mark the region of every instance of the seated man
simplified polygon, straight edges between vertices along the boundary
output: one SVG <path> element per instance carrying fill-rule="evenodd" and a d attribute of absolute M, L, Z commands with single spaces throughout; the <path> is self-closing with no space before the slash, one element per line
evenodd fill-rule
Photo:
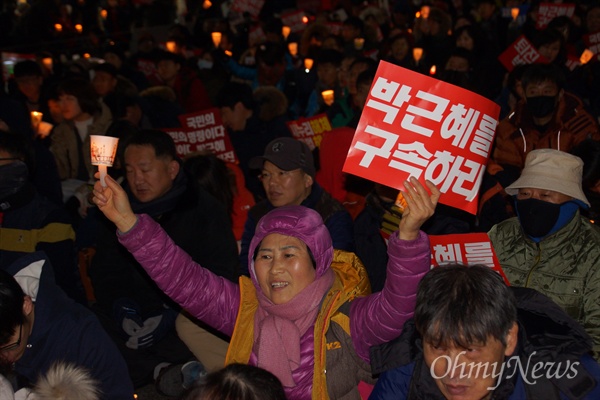
<path fill-rule="evenodd" d="M 349 251 L 354 251 L 353 224 L 351 216 L 340 203 L 319 186 L 315 179 L 315 167 L 312 153 L 306 144 L 295 139 L 286 137 L 273 140 L 266 146 L 264 155 L 252 158 L 249 163 L 250 169 L 263 170 L 260 176 L 267 198 L 250 209 L 243 234 L 240 254 L 241 272 L 248 275 L 248 249 L 257 224 L 260 218 L 276 207 L 291 205 L 301 205 L 315 210 L 320 214 L 332 238 L 334 248 Z"/>
<path fill-rule="evenodd" d="M 181 248 L 185 249 L 196 262 L 200 262 L 216 274 L 237 283 L 238 276 L 237 245 L 231 229 L 231 222 L 224 206 L 204 190 L 197 187 L 192 179 L 188 179 L 177 156 L 174 142 L 168 134 L 154 130 L 142 130 L 127 139 L 124 143 L 123 164 L 126 171 L 126 190 L 134 210 L 148 214 L 158 222 Z M 189 351 L 175 334 L 175 319 L 181 309 L 161 291 L 124 247 L 117 242 L 114 224 L 104 219 L 98 237 L 97 250 L 89 270 L 99 313 L 106 328 L 114 335 L 118 345 L 128 364 L 134 385 L 138 387 L 148 383 L 157 372 L 154 368 L 163 363 L 183 363 L 191 358 Z M 214 341 L 223 342 L 211 335 L 204 335 L 202 345 L 212 348 Z"/>
<path fill-rule="evenodd" d="M 532 289 L 507 287 L 499 275 L 486 266 L 470 266 L 452 265 L 434 269 L 427 273 L 419 284 L 414 319 L 407 322 L 400 337 L 393 341 L 371 349 L 372 373 L 382 373 L 369 399 L 520 399 L 598 399 L 600 395 L 600 367 L 588 353 L 592 345 L 591 340 L 582 327 L 548 298 Z"/>
<path fill-rule="evenodd" d="M 489 234 L 502 268 L 512 285 L 528 287 L 538 290 L 554 300 L 571 317 L 580 322 L 594 341 L 594 350 L 597 359 L 600 349 L 600 231 L 585 218 L 580 215 L 579 208 L 589 208 L 589 202 L 582 190 L 582 173 L 583 163 L 581 159 L 568 153 L 550 149 L 540 149 L 529 153 L 522 173 L 519 179 L 505 189 L 508 194 L 514 196 L 518 216 L 499 223 L 490 229 Z"/>
<path fill-rule="evenodd" d="M 6 271 L 0 269 L 0 365 L 4 373 L 13 370 L 18 382 L 24 382 L 25 386 L 35 384 L 40 375 L 45 375 L 52 366 L 58 361 L 66 362 L 86 369 L 94 380 L 98 381 L 102 393 L 100 398 L 108 400 L 129 400 L 133 398 L 133 387 L 124 361 L 115 346 L 91 311 L 69 299 L 61 289 L 55 284 L 51 264 L 43 252 L 36 252 L 24 256 L 13 263 Z"/>

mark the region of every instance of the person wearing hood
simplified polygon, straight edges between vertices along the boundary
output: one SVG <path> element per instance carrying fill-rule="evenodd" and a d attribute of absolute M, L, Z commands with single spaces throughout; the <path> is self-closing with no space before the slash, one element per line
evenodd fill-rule
<path fill-rule="evenodd" d="M 391 340 L 400 334 L 404 323 L 413 313 L 417 283 L 430 267 L 430 251 L 428 236 L 420 231 L 421 224 L 433 214 L 440 195 L 439 189 L 429 181 L 427 186 L 431 193 L 414 178 L 405 182 L 405 195 L 408 206 L 397 231 L 390 237 L 387 281 L 383 291 L 371 295 L 367 275 L 358 258 L 353 254 L 333 249 L 330 235 L 318 213 L 306 207 L 293 205 L 274 208 L 259 221 L 249 250 L 250 277 L 241 277 L 238 284 L 227 281 L 192 261 L 149 216 L 132 212 L 125 191 L 113 180 L 108 177 L 106 189 L 97 182 L 94 189 L 94 203 L 116 225 L 119 242 L 126 247 L 165 293 L 196 317 L 224 333 L 232 336 L 226 363 L 246 363 L 266 369 L 279 378 L 289 399 L 359 399 L 361 389 L 374 382 L 368 364 L 370 347 Z"/>
<path fill-rule="evenodd" d="M 14 373 L 19 383 L 17 389 L 35 384 L 39 377 L 45 375 L 60 361 L 87 370 L 93 379 L 99 383 L 100 399 L 107 400 L 128 400 L 133 398 L 133 387 L 123 359 L 98 320 L 90 310 L 68 298 L 55 282 L 51 264 L 44 252 L 35 252 L 21 257 L 4 270 L 0 270 L 0 372 L 5 373 Z M 73 388 L 78 384 L 72 381 L 70 386 Z"/>
<path fill-rule="evenodd" d="M 581 323 L 594 342 L 593 350 L 597 359 L 600 352 L 600 231 L 580 214 L 580 209 L 588 209 L 590 204 L 582 189 L 582 179 L 583 161 L 578 157 L 558 150 L 541 149 L 532 151 L 528 154 L 524 168 L 519 179 L 506 188 L 506 192 L 514 197 L 517 216 L 495 225 L 488 233 L 502 268 L 511 284 L 535 289 L 548 296 L 564 309 L 569 316 Z"/>

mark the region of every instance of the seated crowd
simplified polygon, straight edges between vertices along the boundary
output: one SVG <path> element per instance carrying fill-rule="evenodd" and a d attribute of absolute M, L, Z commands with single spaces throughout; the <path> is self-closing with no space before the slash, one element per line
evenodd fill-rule
<path fill-rule="evenodd" d="M 417 6 L 393 0 L 384 11 L 377 2 L 319 2 L 301 27 L 286 31 L 281 17 L 310 1 L 266 1 L 253 22 L 234 9 L 191 8 L 184 23 L 140 33 L 132 16 L 117 7 L 109 14 L 126 27 L 126 34 L 107 22 L 97 33 L 100 40 L 87 46 L 88 56 L 68 62 L 63 49 L 37 52 L 16 62 L 0 93 L 0 397 L 10 399 L 133 399 L 135 391 L 151 383 L 165 397 L 187 399 L 600 399 L 600 53 L 579 59 L 600 35 L 600 5 L 576 0 L 572 17 L 560 16 L 543 23 L 540 1 L 438 1 Z M 478 198 L 476 215 L 438 202 L 445 195 L 435 183 L 410 177 L 399 190 L 341 171 L 381 60 L 463 88 L 500 105 L 500 115 Z M 487 233 L 506 279 L 484 265 L 450 264 L 431 269 L 430 234 Z M 176 140 L 188 115 L 211 112 L 222 125 L 234 156 L 225 159 L 207 149 L 186 153 Z M 332 127 L 314 150 L 293 135 L 289 122 L 322 115 Z M 92 164 L 91 135 L 118 137 L 115 159 L 101 183 L 98 167 Z M 540 57 L 536 63 L 508 66 L 500 61 L 518 38 L 526 38 Z M 219 31 L 218 40 L 211 41 L 211 31 Z M 321 94 L 332 90 L 333 100 Z"/>

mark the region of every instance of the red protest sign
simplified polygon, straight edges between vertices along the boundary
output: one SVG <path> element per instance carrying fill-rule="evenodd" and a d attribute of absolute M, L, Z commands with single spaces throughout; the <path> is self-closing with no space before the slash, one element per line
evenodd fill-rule
<path fill-rule="evenodd" d="M 257 19 L 262 8 L 266 0 L 234 0 L 231 6 L 231 10 L 241 13 L 245 13 L 246 12 L 255 19 Z"/>
<path fill-rule="evenodd" d="M 307 27 L 302 19 L 306 16 L 303 10 L 298 10 L 292 11 L 286 12 L 281 15 L 282 22 L 284 26 L 289 26 L 292 33 L 296 33 L 301 32 Z"/>
<path fill-rule="evenodd" d="M 264 43 L 266 40 L 266 35 L 261 26 L 257 25 L 253 25 L 250 29 L 248 36 L 248 40 L 251 45 L 258 45 Z"/>
<path fill-rule="evenodd" d="M 600 32 L 594 32 L 596 33 L 592 33 L 584 35 L 583 38 L 586 45 L 586 48 L 595 54 L 600 54 Z"/>
<path fill-rule="evenodd" d="M 469 265 L 485 265 L 491 268 L 502 276 L 506 283 L 510 284 L 500 265 L 499 261 L 493 248 L 491 241 L 486 233 L 471 233 L 467 234 L 435 235 L 429 235 L 432 256 L 431 263 L 432 268 L 454 263 Z"/>
<path fill-rule="evenodd" d="M 444 194 L 439 201 L 443 203 L 476 214 L 478 192 L 491 148 L 498 120 L 499 106 L 485 98 L 469 91 L 404 68 L 382 61 L 379 66 L 362 113 L 343 171 L 402 190 L 404 181 L 412 176 L 423 182 L 426 178 L 436 184 Z"/>
<path fill-rule="evenodd" d="M 188 154 L 204 150 L 212 151 L 219 158 L 227 162 L 237 163 L 238 161 L 227 132 L 222 123 L 218 108 L 213 108 L 197 112 L 178 116 L 183 128 L 175 129 L 162 129 L 172 137 L 175 142 L 177 153 L 181 158 Z"/>
<path fill-rule="evenodd" d="M 332 130 L 331 124 L 326 114 L 323 113 L 310 117 L 287 122 L 287 125 L 291 132 L 294 138 L 307 144 L 312 151 L 315 147 L 319 147 L 324 133 Z"/>
<path fill-rule="evenodd" d="M 516 40 L 497 58 L 509 72 L 513 70 L 515 66 L 537 63 L 547 63 L 547 61 L 527 39 L 523 34 Z"/>
<path fill-rule="evenodd" d="M 575 8 L 575 4 L 569 3 L 556 4 L 554 3 L 541 3 L 538 10 L 538 16 L 536 24 L 536 29 L 542 29 L 546 27 L 549 23 L 553 19 L 559 16 L 566 16 L 570 18 L 574 15 Z"/>

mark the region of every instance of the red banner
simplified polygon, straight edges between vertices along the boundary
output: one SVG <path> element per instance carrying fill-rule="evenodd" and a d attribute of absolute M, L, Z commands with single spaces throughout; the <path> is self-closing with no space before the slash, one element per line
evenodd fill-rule
<path fill-rule="evenodd" d="M 470 233 L 468 234 L 434 235 L 429 235 L 430 241 L 432 258 L 431 263 L 432 268 L 454 263 L 469 265 L 485 265 L 491 268 L 502 276 L 506 283 L 510 284 L 500 265 L 499 261 L 493 248 L 491 241 L 486 233 Z"/>
<path fill-rule="evenodd" d="M 525 36 L 521 35 L 518 39 L 509 46 L 498 58 L 503 65 L 509 72 L 513 70 L 515 66 L 537 63 L 547 63 L 547 61 L 527 39 Z"/>
<path fill-rule="evenodd" d="M 600 32 L 594 32 L 596 33 L 592 33 L 584 35 L 583 38 L 587 48 L 588 49 L 596 55 L 600 54 Z"/>
<path fill-rule="evenodd" d="M 281 15 L 282 22 L 284 26 L 289 26 L 292 33 L 302 32 L 306 27 L 305 23 L 302 21 L 305 16 L 304 11 L 300 10 L 296 10 L 294 11 L 286 12 Z"/>
<path fill-rule="evenodd" d="M 246 12 L 251 15 L 255 19 L 257 19 L 264 4 L 266 0 L 234 0 L 231 6 L 231 10 L 241 13 L 245 13 Z"/>
<path fill-rule="evenodd" d="M 412 176 L 423 182 L 426 178 L 436 184 L 443 194 L 440 202 L 476 214 L 478 192 L 490 152 L 498 122 L 499 106 L 490 100 L 469 91 L 401 67 L 381 61 L 363 111 L 344 166 L 343 171 L 395 188 L 402 189 L 404 181 Z"/>
<path fill-rule="evenodd" d="M 234 151 L 226 129 L 222 123 L 219 111 L 216 107 L 198 112 L 178 116 L 183 128 L 169 129 L 162 129 L 172 137 L 175 142 L 177 153 L 181 158 L 188 154 L 204 150 L 212 151 L 219 158 L 227 162 L 238 163 L 238 161 Z"/>
<path fill-rule="evenodd" d="M 299 119 L 294 121 L 287 122 L 287 125 L 291 132 L 294 138 L 307 144 L 312 151 L 315 147 L 319 147 L 324 133 L 332 130 L 331 124 L 326 114 L 319 114 L 312 117 Z"/>
<path fill-rule="evenodd" d="M 536 24 L 536 29 L 541 29 L 546 28 L 550 21 L 555 18 L 559 16 L 566 16 L 570 18 L 574 15 L 575 8 L 575 4 L 569 3 L 558 4 L 552 3 L 541 3 L 538 10 L 538 16 Z"/>
<path fill-rule="evenodd" d="M 256 46 L 261 44 L 265 42 L 266 40 L 266 35 L 261 26 L 257 25 L 254 25 L 250 28 L 248 36 L 248 41 L 252 46 Z"/>

